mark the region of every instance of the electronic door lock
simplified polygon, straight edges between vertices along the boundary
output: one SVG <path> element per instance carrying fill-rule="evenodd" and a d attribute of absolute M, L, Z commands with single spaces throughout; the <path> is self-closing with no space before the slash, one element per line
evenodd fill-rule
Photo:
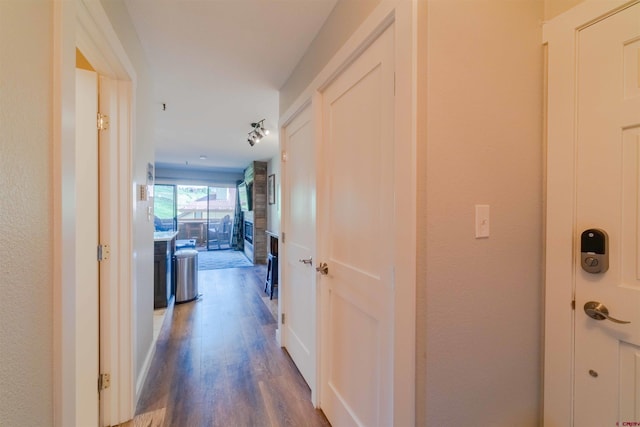
<path fill-rule="evenodd" d="M 581 235 L 581 265 L 583 270 L 592 274 L 598 274 L 606 272 L 609 266 L 608 235 L 604 230 L 598 229 L 587 229 Z"/>

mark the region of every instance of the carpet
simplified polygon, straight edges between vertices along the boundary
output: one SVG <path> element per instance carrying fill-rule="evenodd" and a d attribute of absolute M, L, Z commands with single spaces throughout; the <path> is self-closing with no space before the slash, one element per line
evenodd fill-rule
<path fill-rule="evenodd" d="M 198 270 L 209 270 L 231 268 L 249 267 L 253 265 L 244 254 L 244 252 L 232 250 L 220 250 L 216 251 L 198 251 Z"/>

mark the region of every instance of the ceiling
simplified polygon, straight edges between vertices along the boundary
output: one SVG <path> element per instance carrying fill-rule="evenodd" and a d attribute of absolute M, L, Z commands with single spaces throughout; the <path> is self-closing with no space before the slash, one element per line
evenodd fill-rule
<path fill-rule="evenodd" d="M 241 171 L 253 160 L 267 160 L 278 154 L 278 92 L 302 57 L 335 4 L 337 0 L 124 0 L 146 55 L 154 88 L 152 107 L 155 121 L 156 166 Z M 251 123 L 262 120 L 271 133 L 252 148 L 247 141 Z"/>

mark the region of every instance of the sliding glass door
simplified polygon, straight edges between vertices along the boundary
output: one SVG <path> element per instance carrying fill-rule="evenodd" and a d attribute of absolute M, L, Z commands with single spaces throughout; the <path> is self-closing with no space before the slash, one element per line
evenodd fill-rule
<path fill-rule="evenodd" d="M 154 195 L 155 231 L 178 231 L 177 240 L 189 240 L 185 243 L 192 244 L 197 250 L 209 250 L 230 249 L 235 214 L 236 188 L 190 185 L 172 185 L 156 184 L 154 188 Z"/>
<path fill-rule="evenodd" d="M 194 245 L 196 249 L 204 249 L 207 245 L 207 234 L 206 230 L 207 218 L 208 190 L 208 186 L 182 185 L 176 185 L 177 197 L 176 207 L 177 207 L 178 240 L 188 240 Z"/>
<path fill-rule="evenodd" d="M 176 215 L 176 202 L 175 185 L 154 185 L 154 196 L 153 200 L 154 206 L 154 221 L 155 231 L 173 231 L 177 230 Z"/>
<path fill-rule="evenodd" d="M 231 249 L 231 239 L 235 214 L 236 188 L 218 187 L 209 187 L 208 210 L 208 241 L 207 250 L 227 249 Z"/>

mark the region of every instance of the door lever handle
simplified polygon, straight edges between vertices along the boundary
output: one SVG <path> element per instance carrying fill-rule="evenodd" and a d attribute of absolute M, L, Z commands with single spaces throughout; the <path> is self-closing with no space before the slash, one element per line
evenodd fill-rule
<path fill-rule="evenodd" d="M 306 265 L 312 265 L 312 257 L 307 258 L 309 259 L 299 259 L 299 263 L 300 262 Z"/>
<path fill-rule="evenodd" d="M 589 301 L 584 306 L 584 310 L 587 315 L 593 319 L 598 320 L 604 320 L 606 319 L 619 324 L 630 324 L 630 321 L 625 321 L 614 318 L 610 316 L 607 307 L 601 303 L 594 301 Z"/>

